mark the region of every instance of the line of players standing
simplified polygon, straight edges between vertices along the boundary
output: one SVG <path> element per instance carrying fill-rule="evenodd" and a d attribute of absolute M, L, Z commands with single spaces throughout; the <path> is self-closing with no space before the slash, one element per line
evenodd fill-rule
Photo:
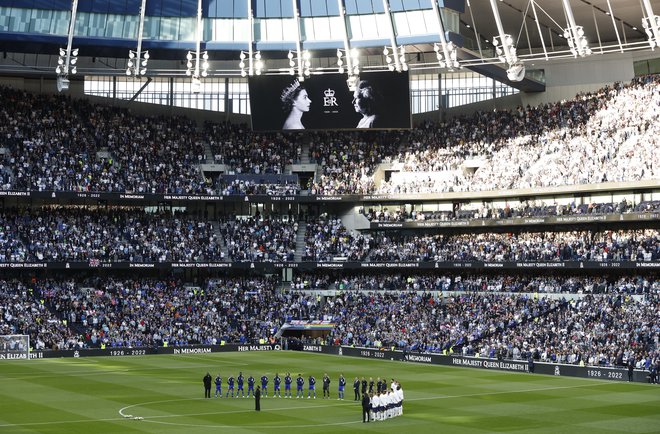
<path fill-rule="evenodd" d="M 355 401 L 361 401 L 363 412 L 363 422 L 379 421 L 398 416 L 403 415 L 403 391 L 399 382 L 392 379 L 389 390 L 387 384 L 387 380 L 378 377 L 376 383 L 371 377 L 368 383 L 365 378 L 360 379 L 356 376 L 353 384 L 355 395 Z M 360 398 L 360 389 L 362 393 Z"/>
<path fill-rule="evenodd" d="M 283 378 L 277 372 L 273 378 L 273 392 L 272 396 L 282 398 L 282 382 L 284 386 L 284 398 L 292 398 L 292 385 L 295 380 L 296 388 L 296 399 L 305 398 L 305 378 L 300 374 L 294 379 L 288 371 Z M 237 377 L 229 376 L 227 379 L 227 389 L 225 397 L 239 398 L 239 396 L 246 397 L 254 396 L 256 379 L 251 375 L 245 378 L 241 371 Z M 307 399 L 316 399 L 316 378 L 311 374 L 307 380 Z M 330 377 L 325 373 L 322 380 L 323 390 L 323 399 L 330 399 Z M 270 380 L 267 375 L 262 375 L 260 379 L 261 383 L 261 397 L 268 397 L 268 387 Z M 222 397 L 222 390 L 223 378 L 218 374 L 215 378 L 214 383 L 216 387 L 215 392 L 215 398 Z M 339 378 L 338 395 L 338 400 L 343 400 L 346 384 L 346 380 L 342 373 Z M 247 382 L 247 395 L 244 387 Z"/>
<path fill-rule="evenodd" d="M 399 382 L 392 379 L 389 389 L 386 380 L 379 377 L 375 383 L 372 377 L 369 381 L 356 377 L 353 384 L 355 396 L 354 400 L 362 402 L 363 416 L 363 422 L 368 422 L 372 420 L 379 421 L 398 416 L 403 414 L 403 391 Z M 229 376 L 227 380 L 227 389 L 225 397 L 239 398 L 239 393 L 243 398 L 255 396 L 255 386 L 256 380 L 251 374 L 246 380 L 241 371 L 237 377 Z M 273 378 L 273 397 L 282 398 L 281 387 L 284 382 L 284 398 L 292 399 L 292 386 L 294 379 L 288 371 L 282 379 L 277 372 Z M 316 378 L 311 374 L 307 381 L 307 399 L 316 399 Z M 296 399 L 304 398 L 305 379 L 300 373 L 295 380 L 296 386 Z M 324 399 L 330 399 L 330 377 L 325 373 L 322 380 Z M 338 389 L 338 399 L 343 401 L 347 379 L 340 373 Z M 263 375 L 261 379 L 261 396 L 268 397 L 269 376 Z M 222 397 L 222 388 L 223 378 L 218 374 L 214 381 L 216 387 L 215 398 Z M 210 399 L 210 376 L 208 372 L 204 378 L 206 392 L 205 397 Z M 244 387 L 247 381 L 247 395 Z"/>

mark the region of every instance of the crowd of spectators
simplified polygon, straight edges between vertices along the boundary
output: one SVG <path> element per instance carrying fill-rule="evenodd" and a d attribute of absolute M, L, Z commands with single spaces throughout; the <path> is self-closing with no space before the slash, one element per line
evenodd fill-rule
<path fill-rule="evenodd" d="M 535 107 L 520 107 L 516 110 L 477 113 L 470 119 L 458 118 L 438 127 L 429 123 L 428 128 L 418 128 L 418 132 L 427 131 L 419 141 L 411 140 L 409 148 L 401 151 L 392 161 L 399 164 L 404 172 L 425 172 L 429 175 L 421 180 L 417 177 L 397 183 L 393 180 L 380 185 L 379 192 L 400 194 L 457 191 L 480 191 L 626 181 L 660 178 L 660 158 L 655 151 L 658 146 L 659 128 L 655 120 L 660 113 L 660 94 L 656 91 L 660 81 L 659 76 L 648 76 L 635 79 L 629 84 L 616 83 L 591 93 L 577 95 L 574 99 Z M 480 161 L 472 175 L 461 167 L 468 160 Z M 442 172 L 449 172 L 444 176 L 438 176 Z"/>
<path fill-rule="evenodd" d="M 269 216 L 237 217 L 219 222 L 217 232 L 213 223 L 178 212 L 150 213 L 138 208 L 43 207 L 23 210 L 7 209 L 0 212 L 0 262 L 61 262 L 68 261 L 139 262 L 225 261 L 225 251 L 230 261 L 242 262 L 288 262 L 296 260 L 299 225 L 292 216 Z M 339 218 L 324 215 L 307 223 L 300 248 L 302 261 L 366 261 L 382 262 L 405 261 L 604 261 L 660 261 L 660 235 L 656 229 L 628 230 L 549 232 L 490 232 L 482 233 L 415 235 L 383 231 L 368 233 L 347 230 Z"/>
<path fill-rule="evenodd" d="M 202 219 L 193 218 L 183 213 L 148 213 L 143 209 L 56 207 L 46 207 L 23 210 L 9 209 L 0 212 L 0 262 L 44 261 L 49 262 L 98 260 L 104 262 L 163 262 L 223 260 L 223 253 L 212 224 Z"/>
<path fill-rule="evenodd" d="M 330 319 L 336 326 L 324 342 L 329 344 L 401 349 L 408 351 L 457 353 L 482 357 L 503 357 L 589 365 L 616 366 L 634 358 L 642 369 L 658 361 L 660 333 L 660 285 L 652 278 L 628 278 L 627 285 L 648 285 L 644 294 L 633 296 L 627 292 L 587 293 L 578 298 L 558 298 L 541 294 L 471 291 L 441 294 L 436 291 L 438 277 L 376 275 L 347 278 L 345 288 L 328 297 L 321 297 L 311 292 L 277 290 L 277 279 L 252 277 L 210 279 L 198 286 L 187 286 L 177 279 L 131 279 L 93 278 L 86 281 L 8 280 L 0 282 L 0 330 L 7 334 L 30 334 L 38 348 L 127 347 L 202 344 L 243 343 L 270 340 L 284 323 L 293 319 Z M 546 281 L 547 286 L 564 285 L 571 279 L 584 288 L 605 278 L 560 277 Z M 406 283 L 391 290 L 377 291 L 359 284 L 360 279 Z M 302 282 L 292 283 L 292 288 L 310 279 L 322 283 L 326 277 L 301 276 Z M 626 286 L 625 278 L 614 277 L 610 284 Z M 545 278 L 511 277 L 513 281 L 522 279 L 541 280 Z M 484 276 L 459 280 L 489 279 Z M 557 288 L 546 293 L 559 292 Z"/>
<path fill-rule="evenodd" d="M 651 364 L 657 363 L 660 359 L 660 328 L 659 324 L 660 300 L 656 292 L 654 296 L 641 300 L 634 300 L 628 297 L 618 296 L 597 296 L 589 295 L 583 298 L 562 304 L 560 308 L 526 323 L 523 327 L 507 330 L 501 330 L 480 342 L 465 349 L 466 354 L 473 355 L 475 351 L 479 354 L 492 357 L 500 352 L 500 357 L 523 359 L 529 357 L 542 361 L 595 366 L 625 366 L 633 359 L 637 368 L 648 370 Z"/>
<path fill-rule="evenodd" d="M 400 132 L 319 132 L 312 135 L 310 141 L 310 161 L 321 166 L 322 170 L 321 178 L 311 182 L 309 189 L 311 195 L 366 194 L 372 192 L 375 188 L 375 183 L 373 177 L 375 168 L 388 153 L 397 149 L 401 140 L 405 138 L 405 134 Z"/>
<path fill-rule="evenodd" d="M 254 217 L 240 218 L 224 223 L 221 228 L 230 259 L 237 262 L 248 261 L 294 261 L 298 228 L 298 223 L 292 219 L 285 219 L 274 217 L 263 218 L 259 215 Z"/>
<path fill-rule="evenodd" d="M 234 124 L 226 123 L 205 123 L 205 133 L 210 139 L 210 146 L 214 156 L 214 163 L 227 165 L 228 173 L 235 174 L 280 174 L 284 173 L 286 165 L 297 163 L 301 160 L 302 148 L 298 143 L 300 139 L 298 134 L 286 133 L 274 133 L 254 132 L 245 124 Z"/>
<path fill-rule="evenodd" d="M 1 87 L 0 94 L 4 102 L 0 115 L 0 148 L 7 148 L 2 164 L 9 170 L 3 188 L 13 190 L 123 192 L 160 193 L 204 193 L 207 187 L 198 166 L 205 158 L 202 136 L 197 131 L 193 121 L 180 117 L 148 117 L 136 115 L 128 110 L 115 107 L 93 104 L 85 100 L 75 100 L 59 95 L 36 95 Z"/>
<path fill-rule="evenodd" d="M 314 275 L 303 276 L 303 282 L 313 282 L 320 278 L 322 282 L 328 282 L 327 288 L 340 291 L 392 292 L 396 291 L 439 292 L 522 293 L 549 294 L 553 293 L 568 294 L 597 294 L 648 295 L 660 292 L 660 282 L 653 277 L 633 276 L 593 276 L 562 274 L 541 276 L 494 274 L 442 274 L 436 273 L 426 274 L 380 273 L 376 274 L 360 273 L 339 275 L 331 277 Z"/>
<path fill-rule="evenodd" d="M 630 84 L 617 83 L 590 93 L 580 94 L 570 100 L 538 106 L 478 113 L 441 122 L 425 122 L 410 131 L 315 132 L 303 137 L 298 133 L 272 133 L 252 132 L 246 124 L 207 123 L 199 129 L 193 120 L 180 117 L 140 116 L 126 109 L 96 104 L 59 95 L 36 95 L 0 87 L 0 95 L 5 103 L 0 111 L 0 148 L 6 149 L 0 159 L 0 183 L 5 190 L 125 192 L 186 194 L 249 193 L 253 188 L 260 194 L 281 194 L 278 188 L 215 184 L 200 171 L 200 164 L 209 161 L 225 165 L 228 174 L 283 174 L 287 165 L 302 162 L 303 142 L 309 142 L 309 159 L 321 167 L 323 173 L 308 186 L 312 195 L 388 193 L 402 194 L 432 192 L 497 190 L 660 178 L 657 148 L 660 129 L 656 120 L 660 111 L 659 77 L 654 75 L 634 79 Z M 375 175 L 379 163 L 389 163 L 399 174 L 419 174 L 395 177 L 381 184 Z M 477 170 L 465 170 L 466 164 Z"/>
<path fill-rule="evenodd" d="M 0 335 L 9 335 L 14 334 L 29 335 L 31 347 L 38 350 L 47 349 L 64 349 L 83 348 L 85 344 L 81 337 L 72 331 L 65 320 L 58 316 L 43 302 L 45 293 L 75 286 L 72 281 L 64 281 L 60 282 L 49 280 L 36 281 L 6 280 L 2 279 L 0 283 Z"/>
<path fill-rule="evenodd" d="M 302 259 L 304 261 L 339 261 L 337 260 L 359 261 L 365 259 L 370 247 L 371 236 L 357 233 L 352 235 L 342 223 L 341 219 L 325 215 L 307 224 L 305 236 L 305 247 Z"/>
<path fill-rule="evenodd" d="M 660 201 L 642 201 L 635 205 L 624 199 L 618 203 L 601 203 L 577 204 L 573 202 L 569 204 L 549 204 L 536 200 L 525 201 L 515 206 L 506 205 L 501 208 L 494 207 L 488 204 L 483 204 L 478 207 L 469 207 L 461 208 L 459 204 L 453 211 L 418 211 L 413 209 L 408 211 L 403 207 L 389 207 L 378 209 L 370 208 L 365 210 L 362 206 L 359 210 L 369 221 L 380 222 L 392 222 L 437 220 L 446 221 L 469 219 L 501 219 L 558 216 L 583 215 L 623 214 L 633 212 L 655 212 L 660 211 Z"/>
<path fill-rule="evenodd" d="M 386 232 L 377 233 L 371 241 L 371 248 L 368 259 L 375 261 L 562 261 L 570 260 L 612 261 L 656 261 L 660 259 L 660 235 L 657 230 L 622 230 L 601 232 L 583 231 L 561 232 L 482 233 L 476 234 L 411 236 L 391 235 Z"/>
<path fill-rule="evenodd" d="M 230 182 L 224 180 L 218 176 L 213 183 L 215 191 L 223 195 L 257 195 L 280 196 L 291 196 L 300 194 L 300 184 L 284 181 L 275 183 L 271 183 L 246 180 L 234 180 Z"/>

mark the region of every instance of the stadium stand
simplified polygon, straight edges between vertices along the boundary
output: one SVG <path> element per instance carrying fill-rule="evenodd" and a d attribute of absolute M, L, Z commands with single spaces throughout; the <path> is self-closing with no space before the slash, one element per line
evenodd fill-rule
<path fill-rule="evenodd" d="M 128 110 L 80 100 L 1 88 L 0 133 L 2 191 L 17 193 L 53 193 L 33 199 L 7 198 L 0 210 L 0 266 L 28 269 L 5 275 L 0 283 L 0 334 L 29 334 L 36 349 L 66 349 L 261 342 L 273 338 L 284 322 L 294 319 L 332 320 L 336 327 L 326 339 L 312 338 L 308 342 L 494 358 L 524 359 L 596 366 L 621 366 L 632 357 L 645 370 L 660 360 L 660 285 L 653 271 L 660 259 L 657 193 L 621 189 L 572 194 L 578 185 L 660 180 L 657 115 L 660 111 L 659 76 L 645 76 L 552 104 L 486 112 L 441 121 L 425 121 L 410 131 L 256 133 L 243 124 L 197 122 L 180 116 L 138 116 Z M 526 195 L 487 202 L 478 195 L 445 200 L 396 201 L 350 197 L 338 205 L 322 202 L 324 196 L 388 194 L 506 192 L 528 188 Z M 443 230 L 371 230 L 373 223 L 471 221 L 501 219 L 501 224 Z M 330 272 L 317 265 L 325 262 L 338 269 L 345 263 L 387 263 L 387 272 Z M 62 192 L 156 194 L 161 196 L 109 200 L 86 196 L 59 200 Z M 96 274 L 97 267 L 117 264 L 163 265 L 140 276 L 128 275 L 124 268 Z M 563 226 L 549 223 L 513 225 L 524 218 L 597 216 Z M 306 159 L 318 169 L 305 186 L 290 168 Z M 482 263 L 519 263 L 535 265 L 532 270 L 489 272 Z M 395 269 L 402 264 L 430 263 L 442 270 L 405 273 Z M 535 188 L 565 186 L 570 193 L 534 196 Z M 548 270 L 573 261 L 576 267 L 561 275 Z M 469 273 L 441 268 L 455 262 L 473 268 Z M 389 181 L 376 176 L 385 164 L 392 170 Z M 174 269 L 172 263 L 187 263 L 192 269 Z M 468 162 L 476 162 L 476 171 L 465 170 Z M 579 269 L 585 262 L 594 265 L 589 271 Z M 68 270 L 72 262 L 83 271 Z M 600 266 L 613 274 L 600 275 Z"/>

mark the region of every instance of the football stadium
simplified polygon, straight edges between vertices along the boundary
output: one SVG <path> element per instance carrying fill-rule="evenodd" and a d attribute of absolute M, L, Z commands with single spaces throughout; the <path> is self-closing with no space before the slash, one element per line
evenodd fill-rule
<path fill-rule="evenodd" d="M 0 432 L 14 433 L 492 433 L 659 433 L 660 421 L 660 0 L 0 0 Z"/>

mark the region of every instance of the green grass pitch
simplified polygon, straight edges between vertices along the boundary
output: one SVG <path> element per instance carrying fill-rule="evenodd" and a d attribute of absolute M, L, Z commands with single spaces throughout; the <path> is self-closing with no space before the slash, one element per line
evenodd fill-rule
<path fill-rule="evenodd" d="M 0 365 L 0 433 L 212 433 L 354 433 L 371 432 L 404 434 L 439 433 L 629 433 L 660 433 L 660 386 L 484 370 L 289 352 L 263 353 L 223 353 L 193 355 L 3 361 Z M 306 376 L 313 374 L 317 380 L 317 399 L 262 399 L 262 412 L 256 413 L 253 399 L 204 399 L 202 377 L 207 371 L 227 377 L 242 371 L 246 376 L 289 372 Z M 360 405 L 353 401 L 352 381 L 356 376 L 397 378 L 403 384 L 405 399 L 403 416 L 380 422 L 362 424 Z M 349 381 L 345 401 L 337 401 L 337 379 L 342 372 Z M 321 379 L 325 371 L 331 376 L 332 399 L 322 400 Z M 124 418 L 122 414 L 144 419 Z"/>

